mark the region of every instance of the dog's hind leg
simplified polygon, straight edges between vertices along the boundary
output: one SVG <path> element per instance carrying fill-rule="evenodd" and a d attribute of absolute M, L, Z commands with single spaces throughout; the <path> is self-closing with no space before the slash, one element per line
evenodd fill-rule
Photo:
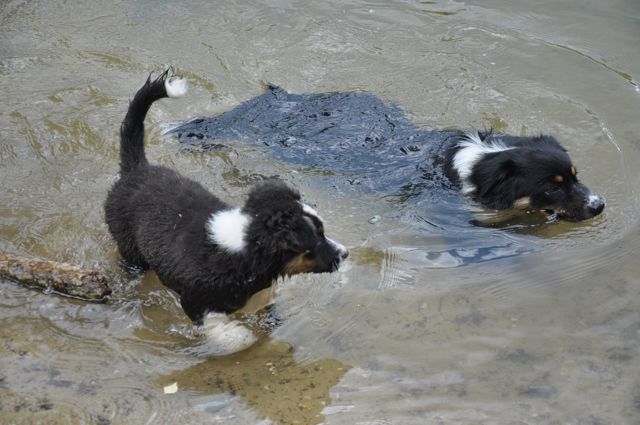
<path fill-rule="evenodd" d="M 109 194 L 105 206 L 105 220 L 108 226 L 110 232 L 117 245 L 119 253 L 126 264 L 126 268 L 132 270 L 135 268 L 145 270 L 149 269 L 149 265 L 144 257 L 138 248 L 136 241 L 136 236 L 132 228 L 133 216 L 131 213 L 124 211 L 122 198 L 114 194 L 118 191 L 118 182 Z"/>
<path fill-rule="evenodd" d="M 142 254 L 140 252 L 136 245 L 128 241 L 122 243 L 118 242 L 118 249 L 123 260 L 125 268 L 131 272 L 136 273 L 143 272 L 149 269 L 149 265 Z"/>

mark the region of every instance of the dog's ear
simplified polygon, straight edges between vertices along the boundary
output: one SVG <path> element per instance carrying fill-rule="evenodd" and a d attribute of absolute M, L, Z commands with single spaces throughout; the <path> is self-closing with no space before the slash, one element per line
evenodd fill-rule
<path fill-rule="evenodd" d="M 508 157 L 507 157 L 500 160 L 499 165 L 499 171 L 497 177 L 498 181 L 504 181 L 511 177 L 513 177 L 517 174 L 519 169 L 516 164 L 514 160 Z"/>
<path fill-rule="evenodd" d="M 472 176 L 472 180 L 477 189 L 476 195 L 480 197 L 491 197 L 491 194 L 498 188 L 514 180 L 520 174 L 520 169 L 512 157 L 509 151 L 490 154 L 482 160 L 482 165 L 475 168 Z"/>
<path fill-rule="evenodd" d="M 263 239 L 263 244 L 267 244 L 271 246 L 272 253 L 286 251 L 300 252 L 302 249 L 302 243 L 300 239 L 300 225 L 302 213 L 302 208 L 298 205 L 290 205 L 289 207 L 281 210 L 275 211 L 264 221 L 264 229 L 266 232 Z"/>
<path fill-rule="evenodd" d="M 251 191 L 243 210 L 252 217 L 252 233 L 260 248 L 274 254 L 284 250 L 293 251 L 299 250 L 301 245 L 299 237 L 303 211 L 299 193 L 282 182 L 275 180 L 269 180 L 258 185 Z"/>
<path fill-rule="evenodd" d="M 281 181 L 273 179 L 262 182 L 256 185 L 251 191 L 243 209 L 246 212 L 251 215 L 261 214 L 273 211 L 285 210 L 299 203 L 301 198 L 298 192 Z"/>

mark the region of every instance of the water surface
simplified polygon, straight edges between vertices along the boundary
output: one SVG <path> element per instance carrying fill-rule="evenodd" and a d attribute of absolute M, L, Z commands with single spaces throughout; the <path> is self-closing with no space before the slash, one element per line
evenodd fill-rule
<path fill-rule="evenodd" d="M 495 424 L 634 424 L 640 422 L 640 309 L 638 199 L 640 80 L 640 7 L 635 0 L 542 2 L 488 1 L 222 2 L 156 3 L 2 1 L 0 6 L 0 232 L 0 249 L 102 268 L 118 282 L 113 300 L 103 306 L 49 295 L 4 282 L 0 286 L 0 422 L 21 424 L 290 423 L 363 424 L 488 423 Z M 249 350 L 229 357 L 211 357 L 172 295 L 151 274 L 136 278 L 122 270 L 102 217 L 102 202 L 118 171 L 117 132 L 129 99 L 150 73 L 171 64 L 192 82 L 188 99 L 158 102 L 149 114 L 148 156 L 154 162 L 174 166 L 231 202 L 241 203 L 251 183 L 275 175 L 298 187 L 326 220 L 328 231 L 353 251 L 342 273 L 298 278 L 281 284 L 275 308 L 283 324 Z M 364 90 L 398 106 L 420 128 L 491 127 L 517 134 L 552 133 L 568 148 L 584 183 L 608 199 L 604 215 L 580 224 L 521 220 L 505 229 L 475 228 L 459 217 L 497 218 L 463 199 L 461 211 L 422 203 L 406 204 L 368 193 L 346 193 L 327 185 L 319 170 L 296 168 L 251 145 L 229 141 L 230 150 L 213 153 L 188 151 L 162 133 L 170 124 L 196 116 L 213 116 L 261 93 L 270 81 L 294 93 Z M 178 382 L 177 394 L 164 395 L 163 386 Z"/>

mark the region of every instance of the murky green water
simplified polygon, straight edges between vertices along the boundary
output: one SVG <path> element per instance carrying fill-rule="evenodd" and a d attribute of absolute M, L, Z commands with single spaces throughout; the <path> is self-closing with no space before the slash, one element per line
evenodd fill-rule
<path fill-rule="evenodd" d="M 542 2 L 487 1 L 252 2 L 58 2 L 0 1 L 0 249 L 103 268 L 119 283 L 113 301 L 100 306 L 40 293 L 4 281 L 0 286 L 0 424 L 267 424 L 471 424 L 635 424 L 640 422 L 640 306 L 638 200 L 640 145 L 640 6 L 635 0 Z M 416 124 L 432 127 L 495 127 L 514 133 L 552 132 L 568 147 L 585 183 L 608 199 L 604 216 L 582 224 L 556 223 L 532 229 L 486 230 L 486 240 L 497 246 L 534 245 L 534 252 L 466 264 L 448 252 L 478 254 L 478 228 L 469 242 L 418 229 L 406 217 L 428 219 L 439 210 L 425 206 L 402 207 L 368 195 L 345 197 L 309 173 L 276 162 L 265 152 L 237 145 L 231 154 L 206 154 L 183 151 L 174 140 L 160 135 L 168 124 L 199 115 L 214 115 L 258 94 L 268 80 L 297 93 L 363 89 L 402 106 Z M 351 261 L 340 274 L 300 278 L 282 285 L 275 305 L 284 324 L 249 350 L 223 359 L 209 356 L 174 299 L 151 274 L 134 279 L 122 271 L 102 217 L 102 202 L 117 173 L 117 130 L 129 100 L 149 72 L 171 64 L 190 79 L 192 91 L 186 100 L 159 102 L 149 115 L 148 157 L 153 161 L 173 166 L 239 204 L 252 181 L 276 174 L 298 187 L 326 218 L 329 232 L 352 249 Z M 163 387 L 177 381 L 177 394 L 163 394 Z M 367 222 L 372 215 L 382 216 L 377 224 Z"/>

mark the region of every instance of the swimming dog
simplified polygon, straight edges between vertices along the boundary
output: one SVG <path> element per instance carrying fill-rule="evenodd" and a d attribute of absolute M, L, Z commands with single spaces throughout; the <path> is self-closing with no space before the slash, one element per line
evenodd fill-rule
<path fill-rule="evenodd" d="M 195 182 L 164 166 L 152 165 L 146 159 L 144 147 L 144 119 L 153 102 L 166 97 L 176 98 L 186 94 L 187 86 L 185 79 L 173 77 L 166 71 L 153 81 L 150 76 L 131 101 L 120 130 L 120 178 L 109 191 L 105 204 L 105 220 L 122 257 L 129 264 L 146 270 L 153 269 L 163 284 L 179 294 L 182 308 L 190 319 L 202 327 L 224 353 L 239 351 L 256 341 L 252 331 L 226 316 L 254 304 L 251 297 L 268 292 L 278 277 L 306 273 L 335 272 L 349 253 L 345 247 L 326 236 L 323 221 L 315 210 L 302 202 L 300 194 L 282 182 L 269 180 L 255 186 L 242 207 L 232 207 Z"/>
<path fill-rule="evenodd" d="M 604 200 L 578 181 L 577 170 L 566 151 L 553 136 L 520 137 L 492 132 L 434 130 L 422 129 L 413 124 L 401 109 L 368 93 L 358 92 L 338 92 L 303 94 L 294 94 L 270 84 L 263 93 L 216 117 L 194 119 L 171 130 L 181 142 L 206 149 L 218 146 L 220 140 L 240 140 L 268 148 L 277 159 L 309 167 L 329 170 L 348 187 L 401 194 L 403 199 L 420 199 L 447 188 L 460 190 L 487 208 L 502 210 L 515 208 L 550 212 L 559 219 L 578 221 L 595 217 L 604 210 Z"/>
<path fill-rule="evenodd" d="M 486 207 L 498 210 L 512 209 L 543 211 L 563 219 L 575 221 L 583 220 L 597 216 L 603 211 L 605 204 L 603 199 L 579 182 L 576 169 L 567 152 L 554 137 L 547 135 L 528 137 L 521 137 L 489 132 L 458 132 L 451 136 L 449 146 L 445 154 L 444 170 L 447 177 L 461 188 L 462 193 L 473 198 Z"/>

